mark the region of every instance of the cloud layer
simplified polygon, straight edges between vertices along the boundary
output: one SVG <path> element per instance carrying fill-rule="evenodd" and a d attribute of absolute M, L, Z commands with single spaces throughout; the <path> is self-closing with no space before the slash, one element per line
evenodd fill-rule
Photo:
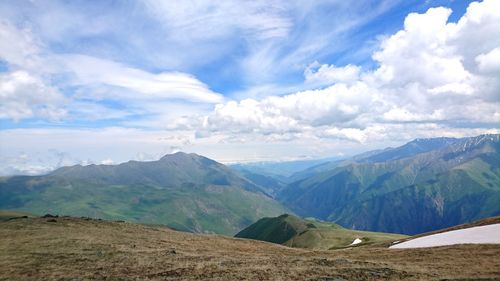
<path fill-rule="evenodd" d="M 368 2 L 322 1 L 308 4 L 298 1 L 257 1 L 241 3 L 202 0 L 183 4 L 153 1 L 130 4 L 110 4 L 105 1 L 83 6 L 55 1 L 43 6 L 35 2 L 0 3 L 0 95 L 0 155 L 2 162 L 0 173 L 38 173 L 73 163 L 117 163 L 130 159 L 153 159 L 163 153 L 180 150 L 197 152 L 225 162 L 315 157 L 353 153 L 400 143 L 417 137 L 460 136 L 499 132 L 500 118 L 500 1 L 494 0 L 470 3 L 465 13 L 452 21 L 452 9 L 445 7 L 422 8 L 424 4 L 411 6 L 422 12 L 411 12 L 397 24 L 388 25 L 380 16 L 390 13 L 398 14 L 399 1 Z"/>
<path fill-rule="evenodd" d="M 350 64 L 342 67 L 327 64 L 321 65 L 316 62 L 307 67 L 304 73 L 306 83 L 312 82 L 330 86 L 315 90 L 310 90 L 282 96 L 270 96 L 260 100 L 248 99 L 217 105 L 212 113 L 205 117 L 201 129 L 198 124 L 192 125 L 205 135 L 209 132 L 276 134 L 303 132 L 312 132 L 319 137 L 327 136 L 345 138 L 363 142 L 371 140 L 371 131 L 376 130 L 378 134 L 386 135 L 400 124 L 427 124 L 444 131 L 433 131 L 434 135 L 453 132 L 457 128 L 496 128 L 500 123 L 500 77 L 498 69 L 500 38 L 500 5 L 498 1 L 491 0 L 471 4 L 464 15 L 456 23 L 447 21 L 452 11 L 447 8 L 433 8 L 422 14 L 410 13 L 405 20 L 403 29 L 381 40 L 379 49 L 372 54 L 379 66 L 373 70 L 361 71 L 361 67 Z M 408 126 L 402 126 L 401 135 L 406 135 Z"/>

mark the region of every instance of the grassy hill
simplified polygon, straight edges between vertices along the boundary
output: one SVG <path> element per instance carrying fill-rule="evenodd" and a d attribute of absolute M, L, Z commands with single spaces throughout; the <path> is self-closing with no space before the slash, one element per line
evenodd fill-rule
<path fill-rule="evenodd" d="M 241 231 L 235 237 L 252 239 L 281 244 L 292 247 L 312 249 L 324 249 L 322 250 L 359 246 L 381 242 L 391 241 L 405 238 L 408 236 L 396 234 L 350 230 L 333 223 L 302 219 L 292 215 L 285 214 L 278 217 L 260 219 L 260 220 Z M 359 243 L 352 245 L 353 241 L 358 239 Z"/>
<path fill-rule="evenodd" d="M 278 215 L 286 211 L 280 204 L 267 195 L 261 187 L 242 177 L 225 166 L 207 158 L 193 154 L 177 153 L 172 155 L 168 155 L 157 161 L 145 162 L 132 161 L 118 165 L 98 165 L 65 167 L 44 176 L 19 176 L 4 178 L 0 183 L 0 208 L 29 212 L 41 215 L 47 213 L 65 215 L 95 217 L 151 224 L 162 224 L 176 229 L 193 232 L 206 232 L 232 235 L 263 216 Z"/>
<path fill-rule="evenodd" d="M 459 139 L 418 140 L 398 148 L 390 149 L 360 157 L 335 166 L 332 170 L 325 171 L 291 184 L 277 196 L 283 203 L 302 216 L 310 216 L 334 222 L 346 227 L 354 229 L 411 234 L 421 233 L 500 214 L 500 135 L 484 135 L 476 137 Z"/>
<path fill-rule="evenodd" d="M 423 249 L 394 250 L 375 246 L 365 246 L 329 251 L 298 249 L 260 241 L 173 231 L 167 228 L 139 225 L 130 223 L 106 221 L 78 218 L 61 217 L 57 218 L 36 218 L 18 219 L 0 223 L 0 280 L 231 280 L 445 280 L 497 279 L 500 266 L 500 245 L 464 245 Z"/>

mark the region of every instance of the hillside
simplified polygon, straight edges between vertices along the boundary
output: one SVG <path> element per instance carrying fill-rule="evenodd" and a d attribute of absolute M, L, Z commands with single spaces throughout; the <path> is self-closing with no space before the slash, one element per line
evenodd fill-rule
<path fill-rule="evenodd" d="M 405 238 L 405 235 L 360 231 L 346 229 L 333 223 L 324 222 L 312 220 L 301 219 L 292 215 L 285 214 L 278 217 L 261 219 L 238 233 L 235 237 L 252 239 L 270 242 L 298 248 L 317 249 L 321 249 L 325 250 L 355 246 L 359 246 L 381 242 L 392 241 Z"/>
<path fill-rule="evenodd" d="M 476 137 L 457 139 L 417 140 L 399 148 L 384 150 L 365 157 L 359 157 L 336 167 L 291 184 L 277 196 L 280 200 L 301 216 L 310 216 L 335 222 L 347 228 L 395 233 L 414 234 L 430 231 L 500 214 L 500 135 L 485 135 Z"/>
<path fill-rule="evenodd" d="M 358 247 L 342 250 L 321 251 L 291 248 L 269 243 L 252 240 L 179 232 L 168 229 L 121 222 L 103 221 L 81 218 L 58 217 L 18 219 L 0 223 L 0 280 L 403 280 L 436 280 L 451 279 L 470 280 L 498 278 L 500 263 L 500 245 L 467 245 L 422 249 L 390 249 L 378 247 Z"/>
<path fill-rule="evenodd" d="M 286 183 L 278 177 L 272 176 L 256 173 L 246 170 L 242 168 L 239 168 L 235 170 L 245 178 L 249 180 L 253 183 L 257 185 L 267 194 L 273 197 L 281 191 L 286 185 Z"/>
<path fill-rule="evenodd" d="M 284 182 L 289 182 L 293 175 L 300 172 L 315 166 L 320 165 L 324 163 L 328 163 L 339 159 L 339 157 L 330 157 L 328 158 L 318 159 L 302 160 L 298 160 L 275 162 L 271 161 L 267 162 L 243 163 L 230 165 L 229 167 L 235 170 L 240 171 L 263 175 Z"/>
<path fill-rule="evenodd" d="M 282 214 L 286 210 L 277 202 L 270 198 L 262 188 L 241 176 L 225 166 L 210 159 L 194 154 L 177 153 L 171 155 L 167 155 L 157 161 L 145 162 L 132 161 L 118 165 L 98 165 L 63 167 L 45 176 L 19 176 L 4 178 L 0 183 L 0 208 L 41 214 L 50 213 L 64 215 L 96 217 L 152 224 L 164 224 L 176 229 L 194 232 L 207 232 L 232 235 L 263 216 Z"/>

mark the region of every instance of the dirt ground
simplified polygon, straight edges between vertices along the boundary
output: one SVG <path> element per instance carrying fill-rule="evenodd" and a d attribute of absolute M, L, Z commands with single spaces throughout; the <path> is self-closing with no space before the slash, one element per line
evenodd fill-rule
<path fill-rule="evenodd" d="M 466 245 L 421 249 L 389 249 L 382 247 L 361 247 L 341 250 L 317 251 L 298 249 L 262 242 L 211 235 L 190 234 L 159 227 L 140 225 L 122 222 L 111 222 L 79 218 L 21 218 L 0 223 L 0 280 L 325 280 L 500 280 L 500 245 Z"/>

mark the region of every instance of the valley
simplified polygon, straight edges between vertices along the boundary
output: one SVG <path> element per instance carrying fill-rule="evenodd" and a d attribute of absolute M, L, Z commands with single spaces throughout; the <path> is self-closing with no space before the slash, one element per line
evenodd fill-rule
<path fill-rule="evenodd" d="M 500 215 L 500 135 L 481 135 L 477 137 L 417 139 L 399 147 L 371 151 L 343 159 L 247 164 L 227 166 L 197 154 L 177 153 L 167 155 L 156 161 L 141 162 L 131 161 L 116 165 L 95 165 L 62 167 L 45 175 L 35 176 L 14 176 L 0 178 L 0 209 L 30 212 L 39 215 L 47 213 L 76 216 L 83 216 L 140 223 L 164 225 L 179 230 L 200 233 L 214 233 L 232 236 L 263 217 L 272 217 L 287 213 L 334 223 L 348 229 L 413 235 L 444 228 L 488 217 Z"/>
<path fill-rule="evenodd" d="M 114 281 L 205 280 L 340 281 L 363 280 L 500 281 L 500 0 L 350 1 L 324 0 L 313 1 L 159 0 L 128 1 L 4 0 L 0 2 L 0 281 Z"/>
<path fill-rule="evenodd" d="M 290 184 L 278 194 L 277 198 L 297 214 L 304 217 L 312 217 L 334 222 L 348 228 L 364 230 L 399 233 L 413 235 L 472 221 L 486 217 L 500 215 L 500 135 L 483 135 L 475 137 L 456 139 L 443 138 L 415 140 L 400 147 L 367 153 L 338 162 L 327 163 L 317 167 L 315 174 Z"/>

